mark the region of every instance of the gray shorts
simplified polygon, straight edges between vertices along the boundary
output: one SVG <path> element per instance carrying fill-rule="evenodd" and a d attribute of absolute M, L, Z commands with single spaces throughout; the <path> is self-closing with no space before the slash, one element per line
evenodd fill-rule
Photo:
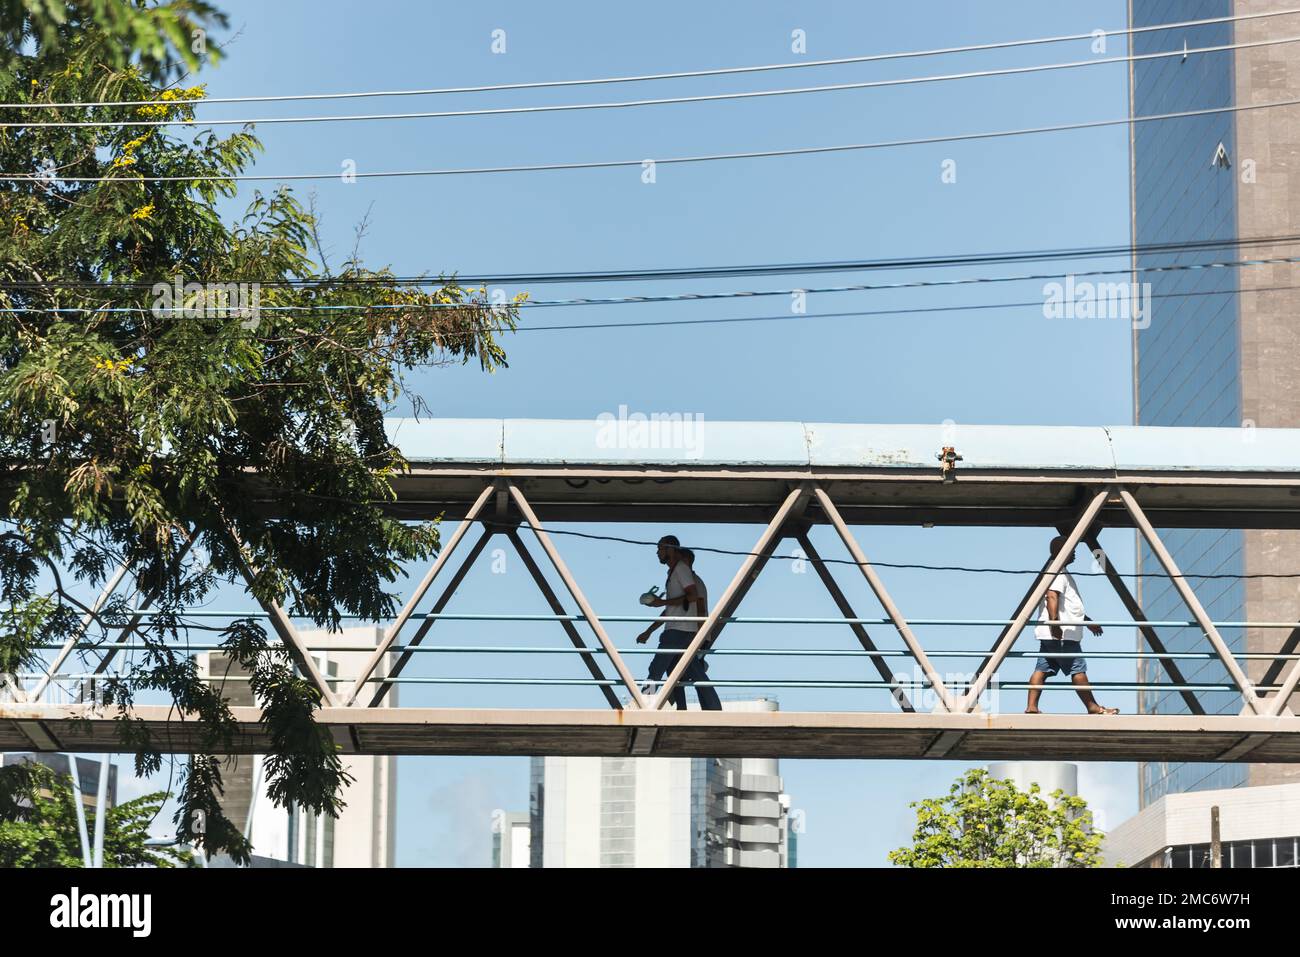
<path fill-rule="evenodd" d="M 1086 662 L 1081 653 L 1081 643 L 1076 640 L 1066 640 L 1048 639 L 1040 641 L 1040 656 L 1036 662 L 1035 670 L 1052 677 L 1059 672 L 1070 676 L 1086 673 Z"/>

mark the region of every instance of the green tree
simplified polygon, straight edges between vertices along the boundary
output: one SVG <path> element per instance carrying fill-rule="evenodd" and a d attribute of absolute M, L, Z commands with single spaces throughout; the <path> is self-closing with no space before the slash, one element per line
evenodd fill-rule
<path fill-rule="evenodd" d="M 36 791 L 29 795 L 21 815 L 0 820 L 0 867 L 82 867 L 83 863 L 74 795 L 69 776 L 56 774 L 40 765 L 25 763 L 18 765 L 36 784 Z M 109 868 L 149 866 L 163 868 L 194 865 L 192 852 L 176 847 L 147 846 L 149 825 L 159 812 L 168 795 L 164 792 L 156 792 L 113 807 L 107 812 L 103 842 L 103 866 Z M 93 840 L 97 810 L 86 807 L 87 836 Z"/>
<path fill-rule="evenodd" d="M 108 63 L 119 68 L 135 62 L 149 75 L 159 79 L 176 73 L 182 65 L 193 70 L 206 58 L 215 63 L 221 54 L 216 47 L 208 51 L 207 32 L 212 26 L 225 27 L 228 19 L 204 0 L 178 0 L 154 5 L 141 0 L 0 0 L 0 69 L 11 70 L 25 42 L 33 44 L 40 54 L 48 56 L 66 49 L 70 39 L 83 31 L 96 31 L 104 40 L 103 53 Z"/>
<path fill-rule="evenodd" d="M 984 769 L 972 769 L 956 781 L 945 796 L 909 804 L 918 812 L 912 846 L 889 852 L 889 860 L 898 866 L 919 868 L 950 867 L 1100 867 L 1102 834 L 1092 828 L 1092 817 L 1084 799 L 1056 790 L 1045 801 L 1036 783 L 1027 791 L 1019 790 L 1012 780 L 995 780 Z"/>
<path fill-rule="evenodd" d="M 386 438 L 382 418 L 405 397 L 418 412 L 428 404 L 405 386 L 411 369 L 474 360 L 487 372 L 505 364 L 498 336 L 515 328 L 518 301 L 501 304 L 448 278 L 414 284 L 363 264 L 357 251 L 332 270 L 320 248 L 317 219 L 288 189 L 255 193 L 232 223 L 217 212 L 261 147 L 250 128 L 223 137 L 197 127 L 53 126 L 62 121 L 190 119 L 204 88 L 171 86 L 168 79 L 200 56 L 181 42 L 195 22 L 220 22 L 220 14 L 196 0 L 148 4 L 126 0 L 2 0 L 0 102 L 28 104 L 2 117 L 25 125 L 0 130 L 0 673 L 39 668 L 37 643 L 62 643 L 89 610 L 78 596 L 101 585 L 119 562 L 128 563 L 157 610 L 131 636 L 149 647 L 108 689 L 125 750 L 134 753 L 138 775 L 159 770 L 162 750 L 130 710 L 137 694 L 162 694 L 201 732 L 202 746 L 181 773 L 177 837 L 246 861 L 248 842 L 220 812 L 221 755 L 233 749 L 234 722 L 225 698 L 203 680 L 184 647 L 191 628 L 183 610 L 253 568 L 252 593 L 330 628 L 346 614 L 381 621 L 397 609 L 390 587 L 406 562 L 427 559 L 439 548 L 436 523 L 402 523 L 384 510 L 393 495 L 388 479 L 407 464 Z M 313 721 L 321 696 L 258 621 L 233 622 L 219 637 L 225 653 L 248 671 L 272 741 L 266 782 L 275 801 L 337 815 L 347 777 L 331 737 Z M 119 598 L 92 616 L 86 643 L 115 641 L 131 619 Z M 62 103 L 140 103 L 95 109 Z M 433 221 L 429 228 L 446 234 L 455 224 Z M 100 663 L 98 652 L 82 652 L 89 668 Z"/>

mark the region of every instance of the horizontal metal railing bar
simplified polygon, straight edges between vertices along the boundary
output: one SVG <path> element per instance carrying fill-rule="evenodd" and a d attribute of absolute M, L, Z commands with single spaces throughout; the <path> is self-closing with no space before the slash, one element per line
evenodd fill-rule
<path fill-rule="evenodd" d="M 607 679 L 578 678 L 433 677 L 370 677 L 366 683 L 403 684 L 527 685 L 622 686 L 622 681 Z M 897 683 L 880 680 L 855 681 L 809 679 L 727 679 L 693 682 L 689 684 L 707 687 L 730 687 L 847 688 L 893 690 Z M 1064 689 L 1086 689 L 1121 691 L 1140 691 L 1155 688 L 1166 691 L 1239 691 L 1233 683 L 1157 685 L 1099 681 L 1086 684 L 1055 682 L 1033 687 Z M 103 674 L 70 674 L 54 676 L 56 681 L 94 679 L 104 681 Z M 250 676 L 212 676 L 205 680 L 218 683 L 250 681 Z M 1026 682 L 996 682 L 996 688 L 1022 690 L 1032 686 Z M 344 677 L 332 676 L 325 680 L 331 684 L 347 684 L 351 681 Z M 1253 686 L 1259 691 L 1277 691 L 1281 685 L 1261 685 Z M 45 677 L 37 674 L 22 674 L 15 676 L 21 679 Z M 925 681 L 903 682 L 903 684 L 923 688 Z M 130 675 L 121 680 L 132 681 Z"/>
<path fill-rule="evenodd" d="M 838 649 L 738 649 L 726 648 L 709 650 L 708 656 L 837 657 L 912 657 L 908 649 L 880 649 L 869 651 L 860 648 Z M 392 652 L 430 653 L 543 654 L 608 654 L 603 648 L 550 647 L 544 646 L 415 646 L 396 644 L 391 647 Z M 1085 649 L 1080 653 L 1088 658 L 1131 660 L 1218 660 L 1215 652 L 1176 652 L 1098 651 Z M 341 653 L 373 652 L 374 645 L 335 646 L 306 643 L 307 650 Z M 1232 656 L 1240 660 L 1281 661 L 1300 660 L 1300 654 L 1238 653 Z M 947 650 L 926 651 L 929 657 L 966 658 L 984 658 L 988 650 Z M 681 650 L 646 647 L 616 649 L 620 655 L 679 655 Z M 216 644 L 173 644 L 172 647 L 194 652 L 221 652 L 224 646 Z M 153 646 L 134 643 L 110 645 L 116 651 L 148 650 Z M 1039 650 L 1013 650 L 1007 654 L 1013 657 L 1040 657 Z M 104 650 L 105 644 L 81 644 L 75 647 L 86 650 Z M 49 643 L 31 646 L 39 650 L 56 650 L 63 646 Z"/>
<path fill-rule="evenodd" d="M 474 613 L 414 613 L 409 618 L 467 621 L 543 622 L 582 622 L 588 619 L 583 615 Z M 888 617 L 859 618 L 777 616 L 731 617 L 719 620 L 737 624 L 827 624 L 893 625 Z M 907 618 L 911 625 L 940 626 L 999 627 L 1011 624 L 1010 619 L 945 619 Z M 1154 620 L 1139 622 L 1128 620 L 1097 620 L 1088 623 L 1105 627 L 1131 627 L 1200 628 L 1196 621 L 1174 620 Z M 204 610 L 177 612 L 178 617 L 203 618 L 268 618 L 270 613 L 257 611 L 244 612 Z M 1275 622 L 1265 621 L 1213 621 L 1214 626 L 1221 628 L 1243 628 L 1292 629 L 1300 627 L 1300 621 Z M 632 623 L 647 623 L 660 621 L 663 616 L 623 615 L 600 615 L 601 622 Z M 162 611 L 142 609 L 118 613 L 115 617 L 157 617 L 171 613 Z M 1025 625 L 1082 625 L 1082 622 L 1045 619 L 1031 619 Z M 673 621 L 685 623 L 701 623 L 706 619 L 698 616 L 674 616 Z M 359 615 L 342 614 L 340 619 L 374 621 Z M 291 619 L 304 619 L 309 616 L 288 613 Z"/>

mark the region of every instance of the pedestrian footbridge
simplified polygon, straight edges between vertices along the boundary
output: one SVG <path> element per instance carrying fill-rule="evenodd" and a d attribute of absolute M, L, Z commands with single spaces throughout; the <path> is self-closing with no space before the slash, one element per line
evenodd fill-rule
<path fill-rule="evenodd" d="M 348 753 L 770 756 L 848 758 L 1036 759 L 1300 762 L 1300 720 L 1294 714 L 1300 657 L 1300 430 L 1121 427 L 1043 427 L 722 422 L 618 415 L 587 421 L 495 420 L 392 420 L 388 431 L 411 465 L 393 479 L 392 515 L 413 520 L 444 515 L 443 548 L 352 674 L 323 674 L 293 610 L 266 603 L 259 612 L 321 695 L 320 721 Z M 640 649 L 615 646 L 608 623 L 650 619 L 598 613 L 565 559 L 558 525 L 649 523 L 687 533 L 694 523 L 756 525 L 752 547 L 725 558 L 735 569 L 655 698 L 646 696 L 629 661 Z M 755 651 L 735 641 L 745 622 L 807 623 L 810 618 L 746 618 L 741 606 L 779 546 L 795 542 L 841 614 L 833 622 L 854 636 L 841 679 L 820 681 L 826 688 L 887 692 L 888 711 L 673 712 L 663 706 L 693 656 L 708 646 L 711 662 Z M 908 617 L 868 556 L 871 528 L 886 525 L 1038 527 L 1066 537 L 1066 548 L 1026 575 L 1026 591 L 1004 617 L 981 622 L 940 622 L 988 628 L 987 647 L 963 681 L 946 678 L 940 664 L 954 650 L 922 646 L 915 629 L 934 620 Z M 1109 654 L 1143 663 L 1136 680 L 1110 687 L 1158 689 L 1179 713 L 1119 715 L 997 713 L 988 707 L 990 689 L 1023 689 L 998 679 L 1006 661 L 1033 654 L 1023 636 L 1050 582 L 1077 544 L 1091 550 L 1124 608 L 1142 637 L 1139 649 Z M 387 700 L 415 656 L 465 651 L 436 641 L 439 622 L 457 619 L 550 621 L 562 643 L 543 651 L 570 656 L 573 675 L 564 679 L 529 679 L 527 665 L 476 679 L 482 685 L 553 683 L 589 689 L 590 709 L 400 707 Z M 47 650 L 43 673 L 8 677 L 0 696 L 0 750 L 120 750 L 111 710 L 95 704 L 93 687 L 125 652 L 140 648 L 153 596 L 137 587 L 131 619 L 91 653 L 84 637 Z M 1296 600 L 1281 620 L 1215 622 L 1200 599 L 1205 577 L 1183 572 L 1169 529 L 1273 530 L 1296 567 L 1269 569 Z M 552 613 L 449 614 L 446 607 L 491 542 L 518 556 Z M 1186 607 L 1184 619 L 1147 616 L 1131 585 L 1105 558 L 1097 537 L 1106 528 L 1134 529 L 1152 558 L 1146 574 L 1161 576 Z M 182 715 L 144 703 L 133 714 L 157 731 L 154 740 L 181 754 L 197 747 Z M 267 751 L 256 708 L 236 707 L 240 751 Z M 884 615 L 859 616 L 838 576 L 861 577 Z M 767 652 L 776 676 L 762 683 L 714 680 L 718 687 L 816 687 L 819 682 L 781 677 L 781 654 Z M 251 474 L 247 494 L 273 511 L 294 491 L 273 489 Z M 822 556 L 809 535 L 817 526 L 833 529 L 838 554 Z M 1191 627 L 1201 636 L 1198 646 L 1172 648 L 1161 634 Z M 131 582 L 131 569 L 120 568 L 97 605 Z M 918 674 L 924 700 L 899 676 L 902 669 Z M 1214 665 L 1211 680 L 1184 674 L 1207 663 Z M 495 648 L 498 660 L 539 650 Z M 821 652 L 791 647 L 790 658 Z M 73 701 L 55 691 L 83 688 Z"/>

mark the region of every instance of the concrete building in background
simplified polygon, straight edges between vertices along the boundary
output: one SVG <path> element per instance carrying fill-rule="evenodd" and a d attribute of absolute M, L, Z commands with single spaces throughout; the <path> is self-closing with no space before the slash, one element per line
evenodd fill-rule
<path fill-rule="evenodd" d="M 337 819 L 300 808 L 286 809 L 274 806 L 267 793 L 262 755 L 231 756 L 231 764 L 223 767 L 225 791 L 221 804 L 227 816 L 251 838 L 256 857 L 266 859 L 261 866 L 277 866 L 269 861 L 318 867 L 389 867 L 394 865 L 396 817 L 396 756 L 343 756 L 343 769 L 355 779 L 342 793 L 346 806 Z M 349 628 L 337 633 L 311 632 L 301 633 L 325 679 L 341 678 L 330 685 L 333 690 L 347 690 L 383 634 L 380 628 Z M 246 675 L 222 654 L 209 653 L 198 655 L 200 673 L 218 682 L 224 677 L 238 679 Z M 247 681 L 227 680 L 223 692 L 233 706 L 254 704 Z M 375 677 L 385 677 L 396 656 L 388 654 L 376 669 Z M 396 707 L 398 688 L 389 690 L 388 704 Z"/>
<path fill-rule="evenodd" d="M 1300 868 L 1300 784 L 1283 784 L 1166 794 L 1106 835 L 1103 845 L 1103 859 L 1108 866 L 1163 868 L 1202 868 L 1211 866 L 1212 808 L 1218 807 L 1222 868 Z"/>
<path fill-rule="evenodd" d="M 43 765 L 59 775 L 71 778 L 71 762 L 68 754 L 53 752 L 10 752 L 0 754 L 0 767 L 18 765 L 27 762 Z M 102 767 L 102 755 L 80 756 L 76 762 L 77 774 L 83 806 L 92 809 L 97 806 L 100 771 Z M 106 807 L 111 809 L 117 805 L 117 766 L 110 763 L 106 791 Z M 40 793 L 42 797 L 50 797 L 51 793 L 43 788 Z"/>
<path fill-rule="evenodd" d="M 1134 322 L 1134 422 L 1146 426 L 1206 426 L 1236 428 L 1247 444 L 1255 427 L 1300 427 L 1300 293 L 1294 287 L 1294 265 L 1149 271 L 1147 267 L 1198 264 L 1294 255 L 1294 247 L 1249 242 L 1300 233 L 1300 116 L 1292 109 L 1256 109 L 1131 125 L 1131 196 L 1135 283 L 1150 283 L 1150 314 Z M 1137 116 L 1229 107 L 1300 98 L 1300 57 L 1286 44 L 1145 60 L 1130 64 L 1131 113 Z M 1300 569 L 1300 531 L 1159 529 L 1184 574 L 1243 576 Z M 1140 765 L 1140 803 L 1144 808 L 1180 792 L 1300 781 L 1300 767 L 1292 765 L 1202 764 L 1148 761 Z M 1300 604 L 1293 579 L 1194 579 L 1196 593 L 1214 621 L 1297 621 Z M 1135 34 L 1133 54 L 1244 43 L 1293 34 L 1296 17 L 1278 17 Z M 1129 20 L 1134 27 L 1286 9 L 1286 0 L 1129 0 Z M 1139 600 L 1152 620 L 1187 620 L 1191 617 L 1147 545 L 1139 543 Z M 1289 639 L 1287 630 L 1223 628 L 1222 636 L 1234 653 L 1276 651 Z M 1188 683 L 1232 683 L 1218 661 L 1185 659 L 1178 663 Z M 1180 694 L 1160 689 L 1140 692 L 1138 710 L 1148 713 L 1188 713 Z M 1160 637 L 1171 652 L 1211 650 L 1197 628 L 1159 628 Z M 1242 707 L 1239 693 L 1198 692 L 1208 713 L 1236 713 Z M 1170 683 L 1158 661 L 1141 661 L 1138 670 L 1141 681 Z M 1252 681 L 1277 680 L 1266 661 L 1243 663 Z M 1152 244 L 1223 242 L 1215 248 L 1152 251 Z"/>
<path fill-rule="evenodd" d="M 1019 761 L 993 763 L 987 766 L 990 776 L 998 780 L 1011 779 L 1019 790 L 1028 791 L 1031 785 L 1037 783 L 1043 796 L 1049 796 L 1058 789 L 1070 796 L 1078 796 L 1078 769 L 1076 764 L 1061 762 L 1044 762 Z"/>
<path fill-rule="evenodd" d="M 492 827 L 493 840 L 492 849 L 492 868 L 527 868 L 531 866 L 530 849 L 530 832 L 529 815 L 525 812 L 510 812 L 498 811 L 493 814 Z"/>
<path fill-rule="evenodd" d="M 538 757 L 532 759 L 529 822 L 530 863 L 532 867 L 794 867 L 797 861 L 797 833 L 801 816 L 791 813 L 776 759 L 659 758 L 630 757 Z M 723 710 L 776 711 L 776 701 L 761 699 L 754 701 L 723 701 Z"/>

